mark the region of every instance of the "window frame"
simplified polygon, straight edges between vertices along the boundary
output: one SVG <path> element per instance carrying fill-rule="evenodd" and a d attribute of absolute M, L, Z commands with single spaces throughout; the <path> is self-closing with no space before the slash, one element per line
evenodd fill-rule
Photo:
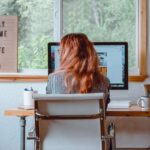
<path fill-rule="evenodd" d="M 139 75 L 129 75 L 129 82 L 141 82 L 145 80 L 148 77 L 147 72 L 147 31 L 147 2 L 148 4 L 147 0 L 138 0 L 139 4 L 138 16 L 138 21 L 139 25 L 137 31 L 138 29 L 138 46 L 137 44 L 138 50 L 138 54 L 139 52 L 138 59 L 139 71 Z M 31 73 L 32 74 L 13 73 L 0 73 L 0 81 L 3 82 L 8 82 L 12 81 L 12 82 L 16 81 L 21 82 L 43 82 L 47 81 L 48 77 L 48 75 L 34 75 Z M 63 0 L 56 0 L 54 4 L 55 7 L 54 12 L 54 39 L 55 41 L 59 41 L 62 35 L 63 23 L 63 18 L 62 20 L 63 12 L 63 6 L 62 4 Z"/>
<path fill-rule="evenodd" d="M 134 82 L 141 82 L 143 81 L 148 77 L 147 72 L 147 56 L 146 58 L 147 54 L 147 11 L 148 13 L 147 8 L 147 2 L 148 4 L 147 0 L 139 0 L 139 2 L 138 21 L 139 26 L 138 27 L 138 38 L 137 42 L 138 52 L 139 53 L 138 56 L 139 73 L 139 75 L 129 75 L 129 81 Z"/>

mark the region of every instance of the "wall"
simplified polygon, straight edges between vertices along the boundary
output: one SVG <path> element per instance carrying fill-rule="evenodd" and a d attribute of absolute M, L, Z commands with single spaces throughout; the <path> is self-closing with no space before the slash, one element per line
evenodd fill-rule
<path fill-rule="evenodd" d="M 19 150 L 19 144 L 20 136 L 19 138 L 20 132 L 19 123 L 19 117 L 12 117 L 4 116 L 4 111 L 9 108 L 14 108 L 19 106 L 22 105 L 23 96 L 23 92 L 24 88 L 30 88 L 32 85 L 33 89 L 35 89 L 42 93 L 45 93 L 45 88 L 46 84 L 44 83 L 15 83 L 11 82 L 13 83 L 0 83 L 0 124 L 0 150 L 10 150 L 14 149 L 15 150 Z M 26 119 L 28 123 L 27 126 L 27 130 L 28 132 L 31 127 L 32 129 L 33 124 L 33 118 L 31 117 Z M 31 150 L 33 146 L 33 142 L 32 141 L 28 141 L 27 144 L 27 150 Z"/>
<path fill-rule="evenodd" d="M 4 111 L 9 108 L 17 107 L 21 105 L 22 105 L 23 93 L 24 88 L 28 88 L 32 86 L 33 88 L 34 89 L 39 91 L 39 93 L 45 93 L 45 91 L 46 83 L 17 83 L 13 82 L 15 83 L 0 83 L 0 103 L 1 101 L 0 108 L 0 150 L 19 150 L 19 131 L 20 133 L 19 124 L 19 118 L 17 117 L 12 117 L 4 116 Z M 134 146 L 139 147 L 150 147 L 150 119 L 148 118 L 120 118 L 118 119 L 114 118 L 110 118 L 110 121 L 112 121 L 116 122 L 116 128 L 119 132 L 117 134 L 117 146 L 121 147 L 125 146 L 134 147 Z M 129 90 L 125 91 L 111 91 L 111 97 L 112 101 L 117 99 L 118 100 L 134 100 L 138 98 L 142 95 L 144 95 L 144 91 L 143 84 L 147 82 L 150 82 L 150 78 L 147 79 L 147 80 L 142 83 L 130 83 L 129 86 Z M 149 20 L 148 21 L 148 65 L 149 63 L 150 65 L 150 37 L 149 39 L 150 32 L 149 27 L 150 29 Z M 33 125 L 33 118 L 31 118 L 33 117 L 27 118 L 27 132 Z M 27 150 L 32 150 L 33 148 L 33 142 L 31 141 L 27 141 Z M 150 76 L 150 66 L 149 64 L 148 67 L 148 73 Z M 150 17 L 150 10 L 148 14 L 148 18 Z M 150 7 L 150 2 L 149 5 Z"/>

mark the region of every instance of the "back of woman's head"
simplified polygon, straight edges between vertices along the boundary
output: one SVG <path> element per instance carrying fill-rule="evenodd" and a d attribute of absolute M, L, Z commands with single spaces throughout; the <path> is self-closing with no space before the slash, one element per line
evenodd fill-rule
<path fill-rule="evenodd" d="M 93 45 L 85 34 L 81 33 L 70 33 L 72 34 L 67 34 L 67 35 L 63 37 L 60 43 L 60 68 L 64 70 L 66 70 L 65 82 L 67 85 L 69 92 L 73 91 L 83 93 L 87 93 L 91 91 L 93 86 L 98 82 L 94 80 L 97 79 L 98 79 L 100 73 L 98 67 L 99 63 L 97 55 Z"/>

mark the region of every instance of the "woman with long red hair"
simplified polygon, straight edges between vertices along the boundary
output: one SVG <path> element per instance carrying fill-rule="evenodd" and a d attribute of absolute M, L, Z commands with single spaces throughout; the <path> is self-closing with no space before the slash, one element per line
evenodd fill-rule
<path fill-rule="evenodd" d="M 49 75 L 49 77 L 46 90 L 47 94 L 54 93 L 59 93 L 63 94 L 68 93 L 90 93 L 103 92 L 105 93 L 107 102 L 109 102 L 110 101 L 109 96 L 109 89 L 110 85 L 109 81 L 107 77 L 100 73 L 99 64 L 99 60 L 92 42 L 90 42 L 88 38 L 85 34 L 81 33 L 72 33 L 66 35 L 61 39 L 60 46 L 60 68 L 56 71 L 53 73 Z"/>

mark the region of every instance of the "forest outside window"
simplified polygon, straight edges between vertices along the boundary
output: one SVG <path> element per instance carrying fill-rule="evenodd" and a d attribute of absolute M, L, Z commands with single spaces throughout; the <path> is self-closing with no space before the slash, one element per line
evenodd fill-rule
<path fill-rule="evenodd" d="M 19 18 L 19 28 L 18 51 L 18 66 L 19 70 L 29 69 L 31 74 L 33 73 L 33 70 L 40 70 L 40 72 L 47 69 L 47 43 L 51 41 L 59 41 L 62 36 L 68 33 L 73 32 L 82 32 L 88 35 L 91 41 L 127 41 L 129 46 L 129 77 L 130 81 L 141 81 L 145 79 L 146 75 L 146 20 L 147 6 L 146 4 L 147 0 L 105 0 L 86 0 L 82 1 L 78 0 L 45 0 L 43 4 L 43 0 L 32 1 L 28 0 L 6 0 L 0 2 L 0 15 L 17 15 Z M 42 76 L 42 80 L 47 80 L 46 71 L 44 76 Z M 35 80 L 40 78 L 40 76 L 35 76 Z M 30 77 L 32 81 L 34 77 Z M 2 79 L 2 75 L 0 75 L 1 80 Z M 30 79 L 29 75 L 27 79 Z"/>
<path fill-rule="evenodd" d="M 124 41 L 128 42 L 128 55 L 129 77 L 129 81 L 143 81 L 146 76 L 146 9 L 147 5 L 146 4 L 147 0 L 110 0 L 112 1 L 106 0 L 107 1 L 99 0 L 100 1 L 95 0 L 91 1 L 89 0 L 83 1 L 77 0 L 75 1 L 63 0 L 63 34 L 74 32 L 82 32 L 87 34 L 92 41 L 103 41 L 101 42 L 110 41 L 114 42 L 119 40 L 120 42 Z"/>

